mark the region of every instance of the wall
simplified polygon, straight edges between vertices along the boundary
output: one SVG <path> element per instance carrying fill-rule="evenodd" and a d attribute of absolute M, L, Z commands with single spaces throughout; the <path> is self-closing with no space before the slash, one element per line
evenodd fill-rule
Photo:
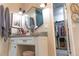
<path fill-rule="evenodd" d="M 21 9 L 24 4 L 22 3 L 6 3 L 2 5 L 4 5 L 4 7 L 8 7 L 10 11 L 11 13 L 11 11 L 15 11 L 19 10 L 20 7 Z"/>
<path fill-rule="evenodd" d="M 48 33 L 49 45 L 49 55 L 57 56 L 56 55 L 56 49 L 55 40 L 55 36 L 54 23 L 53 10 L 53 4 L 51 3 L 52 4 L 48 4 L 49 11 L 49 15 L 48 22 L 49 20 L 48 25 Z M 47 14 L 47 16 L 48 16 L 48 15 Z"/>
<path fill-rule="evenodd" d="M 5 43 L 4 41 L 4 38 L 1 38 L 0 36 L 0 56 L 4 56 L 8 55 L 9 44 L 8 46 L 9 43 L 9 41 L 8 39 Z"/>
<path fill-rule="evenodd" d="M 40 5 L 39 7 L 40 3 L 27 3 L 23 5 L 22 8 L 24 11 L 25 9 L 27 13 L 32 7 L 38 7 L 39 9 Z"/>

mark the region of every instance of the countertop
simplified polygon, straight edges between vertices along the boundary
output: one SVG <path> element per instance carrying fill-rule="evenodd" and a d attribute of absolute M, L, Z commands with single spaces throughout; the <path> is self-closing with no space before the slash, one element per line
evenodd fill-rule
<path fill-rule="evenodd" d="M 15 34 L 9 36 L 11 37 L 33 37 L 44 36 L 48 36 L 47 32 L 41 32 L 39 33 L 34 33 L 31 35 L 19 35 Z"/>

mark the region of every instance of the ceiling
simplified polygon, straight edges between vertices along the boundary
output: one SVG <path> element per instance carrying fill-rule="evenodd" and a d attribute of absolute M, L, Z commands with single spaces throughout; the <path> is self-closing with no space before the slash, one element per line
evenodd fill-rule
<path fill-rule="evenodd" d="M 22 9 L 28 10 L 33 7 L 35 7 L 39 8 L 40 7 L 40 3 L 25 3 L 24 5 L 23 3 Z"/>
<path fill-rule="evenodd" d="M 19 8 L 23 8 L 22 9 L 27 11 L 28 10 L 32 7 L 34 6 L 35 7 L 40 7 L 40 3 L 4 3 L 0 5 L 4 5 L 4 7 L 8 7 L 10 10 L 11 11 L 15 11 L 19 9 Z"/>

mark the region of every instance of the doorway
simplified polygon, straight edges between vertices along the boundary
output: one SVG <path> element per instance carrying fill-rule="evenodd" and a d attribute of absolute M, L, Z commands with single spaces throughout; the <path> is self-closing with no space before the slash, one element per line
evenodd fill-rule
<path fill-rule="evenodd" d="M 67 39 L 66 31 L 67 33 L 66 28 L 67 25 L 65 25 L 65 15 L 64 17 L 65 13 L 65 7 L 64 9 L 65 4 L 63 3 L 55 3 L 53 4 L 53 8 L 54 22 L 55 34 L 56 48 L 56 55 L 59 56 L 69 56 L 69 51 L 68 53 L 69 49 L 68 48 L 69 44 L 68 40 L 70 39 Z"/>

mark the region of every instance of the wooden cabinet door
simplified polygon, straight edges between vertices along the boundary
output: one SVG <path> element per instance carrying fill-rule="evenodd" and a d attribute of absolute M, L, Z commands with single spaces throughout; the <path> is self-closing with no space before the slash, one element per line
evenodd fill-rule
<path fill-rule="evenodd" d="M 17 53 L 16 49 L 17 50 L 16 44 L 14 43 L 12 44 L 11 44 L 9 52 L 9 56 L 16 56 L 17 55 L 16 51 Z"/>
<path fill-rule="evenodd" d="M 38 56 L 48 56 L 48 41 L 47 37 L 38 37 L 36 38 L 35 47 L 35 55 Z"/>

